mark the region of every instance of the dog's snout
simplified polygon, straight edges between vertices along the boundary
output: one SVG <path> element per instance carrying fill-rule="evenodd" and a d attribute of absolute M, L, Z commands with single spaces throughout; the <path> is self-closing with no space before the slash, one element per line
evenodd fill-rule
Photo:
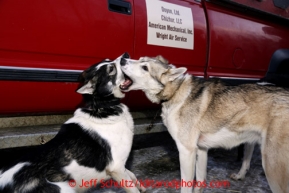
<path fill-rule="evenodd" d="M 120 66 L 125 66 L 126 64 L 126 59 L 125 58 L 121 58 L 120 64 L 122 65 Z"/>

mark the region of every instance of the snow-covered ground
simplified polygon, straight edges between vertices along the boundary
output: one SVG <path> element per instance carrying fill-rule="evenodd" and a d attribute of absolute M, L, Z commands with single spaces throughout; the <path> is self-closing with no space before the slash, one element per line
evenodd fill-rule
<path fill-rule="evenodd" d="M 133 149 L 127 163 L 127 168 L 137 175 L 138 180 L 145 183 L 150 182 L 147 193 L 176 193 L 180 192 L 180 189 L 176 189 L 174 185 L 165 188 L 163 184 L 161 187 L 152 187 L 152 182 L 169 182 L 180 181 L 180 174 L 179 167 L 178 152 L 174 142 L 168 133 L 164 132 L 165 133 L 148 134 L 135 136 L 133 144 Z M 219 188 L 206 188 L 204 193 L 271 193 L 261 164 L 260 148 L 256 145 L 250 168 L 244 181 L 234 181 L 228 177 L 233 173 L 238 172 L 241 166 L 241 161 L 237 161 L 237 149 L 230 150 L 216 149 L 209 151 L 207 182 L 221 183 Z M 20 149 L 1 150 L 0 153 L 4 159 L 0 159 L 0 166 L 8 163 L 26 153 L 26 151 L 30 151 L 34 149 L 34 146 L 27 149 L 20 148 Z M 98 187 L 97 189 L 89 191 L 91 193 L 126 193 L 122 188 L 104 188 Z"/>
<path fill-rule="evenodd" d="M 135 173 L 139 181 L 146 183 L 150 183 L 146 193 L 177 193 L 181 191 L 169 185 L 163 185 L 160 187 L 152 187 L 153 183 L 161 182 L 163 183 L 180 181 L 180 176 L 178 156 L 178 151 L 172 139 L 166 135 L 160 134 L 151 138 L 142 137 L 134 142 L 134 149 L 131 153 L 131 155 L 127 163 L 127 167 L 134 173 Z M 230 174 L 237 172 L 241 166 L 241 161 L 237 161 L 237 149 L 230 150 L 216 149 L 209 151 L 207 182 L 207 184 L 211 183 L 219 183 L 219 188 L 206 188 L 204 193 L 271 193 L 261 163 L 260 148 L 256 145 L 250 168 L 244 181 L 235 181 L 229 178 Z M 98 187 L 93 193 L 99 192 L 104 193 L 125 193 L 124 189 L 116 188 L 104 188 Z"/>

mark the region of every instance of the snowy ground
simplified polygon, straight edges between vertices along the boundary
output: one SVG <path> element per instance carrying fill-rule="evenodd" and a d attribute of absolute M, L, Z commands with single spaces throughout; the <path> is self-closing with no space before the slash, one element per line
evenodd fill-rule
<path fill-rule="evenodd" d="M 144 182 L 147 180 L 154 180 L 154 183 L 161 181 L 173 182 L 173 180 L 180 181 L 180 176 L 178 156 L 178 152 L 173 141 L 168 134 L 154 134 L 156 135 L 151 135 L 149 139 L 146 137 L 140 137 L 135 140 L 133 150 L 126 166 L 133 172 L 135 173 L 138 179 Z M 235 181 L 229 178 L 230 174 L 237 172 L 241 166 L 241 161 L 237 161 L 237 148 L 229 151 L 220 149 L 210 150 L 209 153 L 208 165 L 207 184 L 211 183 L 220 182 L 221 187 L 215 188 L 206 188 L 204 193 L 271 193 L 261 164 L 260 148 L 256 145 L 251 165 L 250 171 L 248 172 L 244 181 Z M 147 193 L 177 193 L 181 191 L 179 189 L 164 187 L 150 187 L 147 188 Z M 125 191 L 119 188 L 102 188 L 100 187 L 96 190 L 90 192 L 97 193 L 95 192 L 108 193 L 125 193 Z"/>
<path fill-rule="evenodd" d="M 133 144 L 133 149 L 127 163 L 127 168 L 136 174 L 139 181 L 145 182 L 149 180 L 154 180 L 154 183 L 162 181 L 171 182 L 174 180 L 180 181 L 180 174 L 179 167 L 178 152 L 174 142 L 166 131 L 162 133 L 158 133 L 135 136 Z M 206 188 L 204 193 L 271 193 L 261 164 L 260 148 L 256 145 L 251 165 L 251 167 L 244 181 L 235 181 L 230 179 L 229 177 L 233 172 L 238 172 L 241 166 L 241 161 L 237 161 L 237 149 L 230 150 L 216 149 L 209 151 L 207 182 L 207 184 L 211 182 L 219 182 L 226 186 L 217 188 Z M 1 157 L 0 162 L 0 166 L 8 163 L 36 147 L 28 147 L 30 148 L 10 149 L 0 150 Z M 147 189 L 147 193 L 177 193 L 181 190 L 174 188 L 168 188 L 163 186 L 158 188 L 149 186 Z M 95 190 L 90 191 L 90 193 L 125 193 L 124 189 L 116 188 L 103 188 L 99 187 Z"/>

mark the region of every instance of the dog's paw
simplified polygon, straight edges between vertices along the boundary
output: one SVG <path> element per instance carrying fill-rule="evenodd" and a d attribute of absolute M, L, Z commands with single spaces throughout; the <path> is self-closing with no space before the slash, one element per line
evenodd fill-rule
<path fill-rule="evenodd" d="M 245 176 L 238 174 L 234 173 L 230 175 L 230 178 L 237 181 L 240 180 L 244 180 Z"/>
<path fill-rule="evenodd" d="M 193 192 L 194 193 L 203 193 L 203 188 L 199 189 L 201 188 L 195 188 Z"/>
<path fill-rule="evenodd" d="M 145 193 L 146 192 L 146 188 L 142 187 L 141 186 L 140 191 L 141 193 Z"/>

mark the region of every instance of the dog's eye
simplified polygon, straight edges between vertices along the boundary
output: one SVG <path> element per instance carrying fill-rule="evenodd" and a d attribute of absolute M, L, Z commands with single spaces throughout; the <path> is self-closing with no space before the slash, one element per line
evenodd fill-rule
<path fill-rule="evenodd" d="M 114 68 L 114 66 L 112 64 L 109 68 L 109 73 L 113 72 Z"/>
<path fill-rule="evenodd" d="M 146 71 L 148 71 L 148 67 L 146 66 L 142 66 L 142 69 Z"/>

